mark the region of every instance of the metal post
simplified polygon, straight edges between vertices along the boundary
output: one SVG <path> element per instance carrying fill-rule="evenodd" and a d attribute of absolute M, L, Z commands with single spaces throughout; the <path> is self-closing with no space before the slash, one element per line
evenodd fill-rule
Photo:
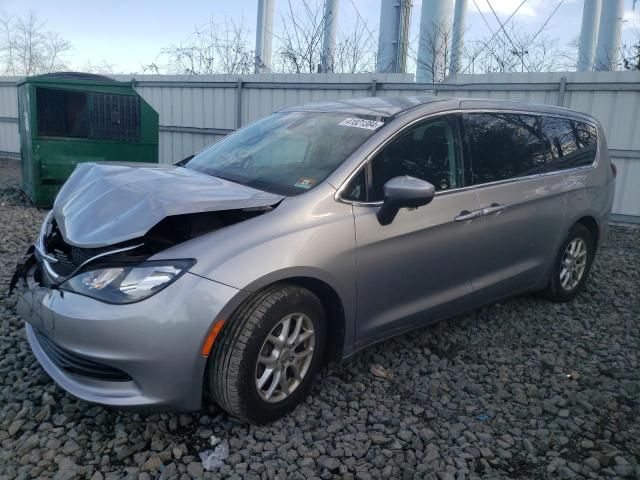
<path fill-rule="evenodd" d="M 377 88 L 377 79 L 375 78 L 373 78 L 371 82 L 371 96 L 375 97 L 376 96 Z"/>
<path fill-rule="evenodd" d="M 403 11 L 406 11 L 406 3 L 411 12 L 411 2 L 404 0 L 381 0 L 380 5 L 380 32 L 378 36 L 378 55 L 376 67 L 376 71 L 386 73 L 395 73 L 400 71 L 398 61 L 400 56 L 398 51 L 402 42 L 406 42 L 406 34 L 408 34 L 408 28 L 403 30 L 403 21 L 402 17 Z"/>
<path fill-rule="evenodd" d="M 598 27 L 600 18 L 601 6 L 601 0 L 584 0 L 583 13 L 578 56 L 577 71 L 592 71 L 595 57 L 596 43 L 598 35 Z"/>
<path fill-rule="evenodd" d="M 450 74 L 456 74 L 460 72 L 463 53 L 464 42 L 465 20 L 468 3 L 467 0 L 456 0 L 454 14 L 452 32 L 452 46 Z"/>
<path fill-rule="evenodd" d="M 243 82 L 240 78 L 237 80 L 236 95 L 236 128 L 240 128 L 242 125 L 242 86 Z"/>
<path fill-rule="evenodd" d="M 396 65 L 395 72 L 398 73 L 406 73 L 407 67 L 407 59 L 409 47 L 409 35 L 412 4 L 411 0 L 400 0 L 398 5 L 399 11 L 398 20 L 398 24 L 396 40 L 395 65 Z"/>
<path fill-rule="evenodd" d="M 446 76 L 446 57 L 443 53 L 449 49 L 447 44 L 450 38 L 451 28 L 452 0 L 430 0 L 422 2 L 416 73 L 416 82 L 425 83 L 437 82 Z"/>
<path fill-rule="evenodd" d="M 260 73 L 271 68 L 273 26 L 274 4 L 274 0 L 259 0 L 258 5 L 256 29 L 256 37 L 255 60 L 254 73 Z"/>
<path fill-rule="evenodd" d="M 401 73 L 406 72 L 406 62 L 408 50 L 408 40 L 411 10 L 412 6 L 411 0 L 381 0 L 380 21 L 380 27 L 376 71 L 380 72 Z"/>
<path fill-rule="evenodd" d="M 623 13 L 624 0 L 607 0 L 602 3 L 596 51 L 594 70 L 599 71 L 615 70 L 617 66 L 620 54 L 621 32 Z"/>
<path fill-rule="evenodd" d="M 324 23 L 324 28 L 323 49 L 321 59 L 321 68 L 322 72 L 334 72 L 336 33 L 337 26 L 338 0 L 325 0 Z"/>

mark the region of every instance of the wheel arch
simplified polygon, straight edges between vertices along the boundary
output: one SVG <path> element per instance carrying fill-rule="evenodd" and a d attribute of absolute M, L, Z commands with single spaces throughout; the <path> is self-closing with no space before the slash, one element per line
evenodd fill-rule
<path fill-rule="evenodd" d="M 235 297 L 225 306 L 216 319 L 211 323 L 211 329 L 218 319 L 231 319 L 234 313 L 253 298 L 266 289 L 279 284 L 292 284 L 307 289 L 318 297 L 325 311 L 327 326 L 327 334 L 324 358 L 325 363 L 343 358 L 346 347 L 348 320 L 352 315 L 349 310 L 349 300 L 347 296 L 355 293 L 348 289 L 341 289 L 321 272 L 315 270 L 301 269 L 296 268 L 274 272 L 253 282 L 241 289 Z"/>
<path fill-rule="evenodd" d="M 592 236 L 594 243 L 594 250 L 598 248 L 599 244 L 600 236 L 600 229 L 598 223 L 594 217 L 589 215 L 585 215 L 575 221 L 572 225 L 580 224 L 586 227 L 590 232 Z"/>
<path fill-rule="evenodd" d="M 325 362 L 341 359 L 343 355 L 345 339 L 346 323 L 344 308 L 341 298 L 333 287 L 327 283 L 317 278 L 300 276 L 286 278 L 277 283 L 287 283 L 297 285 L 310 291 L 318 297 L 324 307 L 327 323 L 327 333 L 324 357 Z"/>

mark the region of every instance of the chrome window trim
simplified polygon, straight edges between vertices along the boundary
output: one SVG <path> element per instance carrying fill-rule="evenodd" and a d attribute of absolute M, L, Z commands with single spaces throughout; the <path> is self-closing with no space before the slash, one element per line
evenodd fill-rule
<path fill-rule="evenodd" d="M 342 198 L 342 194 L 345 188 L 360 171 L 379 151 L 409 128 L 420 122 L 446 115 L 469 113 L 509 113 L 543 117 L 550 117 L 574 120 L 591 125 L 596 129 L 596 153 L 594 162 L 589 165 L 518 177 L 471 185 L 454 189 L 437 191 L 434 196 L 452 193 L 465 190 L 482 188 L 506 183 L 526 181 L 537 178 L 579 171 L 589 170 L 597 168 L 599 163 L 600 134 L 598 124 L 589 118 L 582 118 L 578 115 L 571 115 L 572 111 L 565 114 L 553 112 L 539 112 L 522 110 L 491 108 L 479 108 L 467 109 L 459 108 L 446 111 L 432 113 L 414 120 L 403 126 L 386 139 L 362 160 L 336 191 L 334 195 L 334 200 L 340 203 L 364 207 L 381 206 L 384 201 L 368 202 L 355 201 Z"/>

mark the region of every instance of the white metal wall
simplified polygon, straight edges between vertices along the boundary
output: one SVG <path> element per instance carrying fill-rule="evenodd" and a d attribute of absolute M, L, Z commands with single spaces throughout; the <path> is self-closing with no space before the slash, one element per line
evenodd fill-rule
<path fill-rule="evenodd" d="M 400 74 L 314 74 L 292 75 L 268 74 L 237 76 L 222 75 L 200 76 L 168 76 L 164 75 L 118 76 L 118 80 L 134 80 L 138 92 L 158 111 L 160 118 L 160 162 L 172 163 L 188 156 L 221 138 L 232 130 L 285 107 L 308 102 L 374 95 L 417 95 L 425 92 L 445 96 L 519 100 L 561 106 L 588 113 L 600 120 L 605 129 L 611 154 L 619 169 L 613 213 L 640 218 L 640 76 L 640 72 L 564 72 L 560 73 L 517 73 L 455 76 L 438 85 L 422 85 L 413 83 L 413 76 Z M 19 152 L 15 77 L 0 78 L 0 155 Z"/>
<path fill-rule="evenodd" d="M 160 162 L 171 163 L 197 152 L 205 146 L 218 140 L 230 131 L 268 115 L 281 108 L 309 102 L 371 95 L 372 81 L 412 84 L 414 76 L 403 74 L 302 74 L 298 75 L 268 74 L 238 76 L 222 75 L 185 76 L 149 75 L 134 76 L 115 76 L 119 80 L 135 79 L 137 91 L 158 111 L 160 119 Z M 238 98 L 238 84 L 241 80 L 239 103 Z"/>
<path fill-rule="evenodd" d="M 17 90 L 15 86 L 18 77 L 0 77 L 0 155 L 13 153 L 14 155 L 19 152 L 18 110 L 17 101 Z"/>

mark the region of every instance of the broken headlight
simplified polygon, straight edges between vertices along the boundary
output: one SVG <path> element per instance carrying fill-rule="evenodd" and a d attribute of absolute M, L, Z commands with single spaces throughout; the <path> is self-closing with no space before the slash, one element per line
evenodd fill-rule
<path fill-rule="evenodd" d="M 113 266 L 98 268 L 82 272 L 64 282 L 59 288 L 109 303 L 123 304 L 136 302 L 149 297 L 165 288 L 176 280 L 194 264 L 195 260 L 183 260 L 151 261 L 129 266 Z"/>

